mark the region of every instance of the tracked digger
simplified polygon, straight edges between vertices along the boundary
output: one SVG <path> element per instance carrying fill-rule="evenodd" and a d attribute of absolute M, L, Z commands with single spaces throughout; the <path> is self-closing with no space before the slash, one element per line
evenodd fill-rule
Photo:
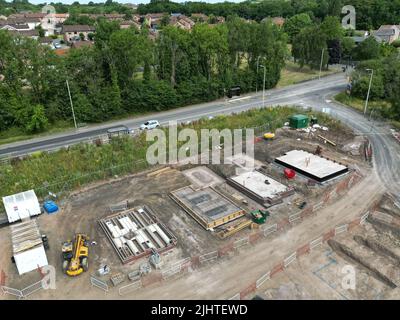
<path fill-rule="evenodd" d="M 86 235 L 82 234 L 76 234 L 74 241 L 68 240 L 62 244 L 62 256 L 63 262 L 62 264 L 63 272 L 69 276 L 74 277 L 79 275 L 84 272 L 88 270 L 88 253 L 89 239 Z"/>

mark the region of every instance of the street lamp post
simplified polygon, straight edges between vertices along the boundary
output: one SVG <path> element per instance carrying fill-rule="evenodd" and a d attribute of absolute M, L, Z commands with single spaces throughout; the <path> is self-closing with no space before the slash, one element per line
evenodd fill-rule
<path fill-rule="evenodd" d="M 66 83 L 68 91 L 70 101 L 72 112 L 75 128 L 76 129 L 77 129 L 77 125 L 74 109 L 72 100 L 70 91 L 69 84 L 68 80 L 66 80 Z"/>
<path fill-rule="evenodd" d="M 260 65 L 260 67 L 264 68 L 263 84 L 263 93 L 262 97 L 263 101 L 263 109 L 265 106 L 265 89 L 266 73 L 266 67 L 264 65 Z"/>
<path fill-rule="evenodd" d="M 322 49 L 321 57 L 320 66 L 319 75 L 319 79 L 321 78 L 321 74 L 322 70 L 323 59 L 325 48 Z"/>
<path fill-rule="evenodd" d="M 372 69 L 366 69 L 366 71 L 370 72 L 370 78 L 368 90 L 365 104 L 364 111 L 364 115 L 366 114 L 367 110 L 368 104 L 370 93 L 372 82 L 374 70 Z"/>

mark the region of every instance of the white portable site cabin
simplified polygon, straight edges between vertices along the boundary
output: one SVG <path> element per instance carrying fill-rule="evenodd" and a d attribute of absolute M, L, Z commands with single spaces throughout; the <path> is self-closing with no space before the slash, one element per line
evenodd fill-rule
<path fill-rule="evenodd" d="M 3 198 L 3 202 L 6 212 L 9 223 L 32 217 L 40 214 L 41 212 L 40 205 L 34 190 L 30 190 L 24 192 L 4 197 Z"/>
<path fill-rule="evenodd" d="M 18 272 L 20 275 L 37 269 L 44 266 L 48 265 L 48 262 L 41 236 L 36 220 L 30 220 L 10 226 L 14 259 Z"/>

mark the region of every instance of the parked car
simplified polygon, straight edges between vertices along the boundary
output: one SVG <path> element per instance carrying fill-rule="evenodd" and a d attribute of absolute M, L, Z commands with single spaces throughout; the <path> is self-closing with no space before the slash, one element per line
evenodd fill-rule
<path fill-rule="evenodd" d="M 50 248 L 49 245 L 48 239 L 47 235 L 41 235 L 42 240 L 43 244 L 45 250 L 48 250 Z"/>
<path fill-rule="evenodd" d="M 116 127 L 110 128 L 107 130 L 107 134 L 109 138 L 110 139 L 114 137 L 117 137 L 122 136 L 128 134 L 133 134 L 133 129 L 129 129 L 128 127 L 122 125 Z"/>
<path fill-rule="evenodd" d="M 160 125 L 158 121 L 156 120 L 150 120 L 144 123 L 140 126 L 140 130 L 149 130 L 154 129 L 160 127 Z"/>
<path fill-rule="evenodd" d="M 299 205 L 299 209 L 301 209 L 301 210 L 305 208 L 307 204 L 307 202 L 303 201 L 305 202 L 303 202 Z"/>

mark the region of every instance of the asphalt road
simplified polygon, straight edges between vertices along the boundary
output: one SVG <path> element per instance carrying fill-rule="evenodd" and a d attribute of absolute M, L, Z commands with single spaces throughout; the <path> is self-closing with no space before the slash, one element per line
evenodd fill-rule
<path fill-rule="evenodd" d="M 64 132 L 59 134 L 42 137 L 0 146 L 0 157 L 5 156 L 17 156 L 41 150 L 50 150 L 69 145 L 97 137 L 106 133 L 107 129 L 120 125 L 124 125 L 131 129 L 136 129 L 147 120 L 152 119 L 158 120 L 161 125 L 167 125 L 169 121 L 185 122 L 194 120 L 204 117 L 215 116 L 219 114 L 227 114 L 241 111 L 257 107 L 262 107 L 262 91 L 257 94 L 252 94 L 234 99 L 226 100 L 223 99 L 212 102 L 180 108 L 141 117 L 112 122 Z M 322 94 L 332 92 L 338 92 L 344 88 L 346 82 L 343 74 L 339 74 L 300 84 L 278 89 L 267 90 L 265 97 L 265 106 L 294 104 L 307 97 L 321 100 Z"/>
<path fill-rule="evenodd" d="M 379 177 L 390 192 L 400 201 L 400 144 L 391 136 L 389 128 L 384 123 L 377 121 L 368 121 L 361 113 L 331 101 L 332 96 L 346 88 L 346 82 L 345 73 L 333 75 L 283 88 L 267 90 L 265 97 L 265 106 L 288 105 L 294 104 L 312 108 L 319 111 L 330 108 L 331 115 L 343 121 L 357 132 L 368 136 L 373 146 L 373 161 Z M 151 119 L 159 120 L 162 125 L 166 125 L 169 121 L 186 122 L 201 118 L 242 111 L 253 108 L 263 107 L 262 92 L 258 92 L 234 99 L 226 100 L 222 99 L 217 101 L 175 109 L 151 115 L 83 128 L 76 131 L 70 131 L 55 135 L 0 146 L 0 156 L 16 156 L 40 150 L 50 150 L 87 140 L 106 133 L 107 129 L 119 125 L 124 125 L 132 129 L 136 129 L 145 121 Z"/>

